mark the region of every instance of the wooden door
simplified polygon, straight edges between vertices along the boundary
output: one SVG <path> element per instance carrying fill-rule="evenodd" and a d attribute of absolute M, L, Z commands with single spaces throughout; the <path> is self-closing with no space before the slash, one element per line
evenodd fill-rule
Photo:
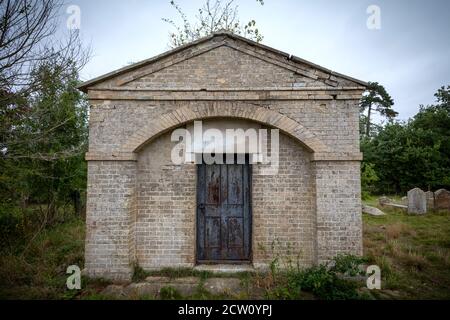
<path fill-rule="evenodd" d="M 245 164 L 198 164 L 197 169 L 198 178 L 197 187 L 197 261 L 202 262 L 244 262 L 250 260 L 251 242 L 251 210 L 250 201 L 251 179 L 251 168 L 247 160 Z"/>

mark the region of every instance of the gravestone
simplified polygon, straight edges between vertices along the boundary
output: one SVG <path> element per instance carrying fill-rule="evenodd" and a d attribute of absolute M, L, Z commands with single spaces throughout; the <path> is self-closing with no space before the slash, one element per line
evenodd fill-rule
<path fill-rule="evenodd" d="M 449 191 L 445 189 L 440 189 L 435 192 L 435 209 L 438 210 L 449 210 L 450 212 L 450 191 Z"/>
<path fill-rule="evenodd" d="M 408 200 L 408 213 L 417 214 L 425 214 L 427 211 L 427 207 L 426 196 L 425 192 L 420 189 L 421 188 L 415 188 L 410 190 L 409 190 L 407 194 Z"/>
<path fill-rule="evenodd" d="M 428 191 L 424 194 L 426 194 L 427 210 L 434 210 L 435 196 L 433 192 L 432 191 Z"/>
<path fill-rule="evenodd" d="M 376 216 L 385 215 L 385 213 L 379 209 L 375 207 L 368 206 L 363 204 L 362 207 L 362 212 L 367 214 Z"/>

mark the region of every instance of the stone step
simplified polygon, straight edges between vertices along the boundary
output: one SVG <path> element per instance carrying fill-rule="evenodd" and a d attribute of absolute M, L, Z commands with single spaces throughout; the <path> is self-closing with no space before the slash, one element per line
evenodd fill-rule
<path fill-rule="evenodd" d="M 249 272 L 255 272 L 255 271 L 254 267 L 250 264 L 202 264 L 194 267 L 194 270 L 201 271 L 206 271 L 218 273 L 228 273 Z"/>
<path fill-rule="evenodd" d="M 199 289 L 199 285 L 202 284 L 204 289 L 214 295 L 226 294 L 232 296 L 241 294 L 246 291 L 241 285 L 241 280 L 237 278 L 221 277 L 208 278 L 202 282 L 200 278 L 196 277 L 189 277 L 173 278 L 154 276 L 149 276 L 144 282 L 132 283 L 128 285 L 110 285 L 103 290 L 102 294 L 119 298 L 136 298 L 144 296 L 156 297 L 160 297 L 161 289 L 165 287 L 172 287 L 180 294 L 184 296 L 189 296 L 194 294 Z"/>

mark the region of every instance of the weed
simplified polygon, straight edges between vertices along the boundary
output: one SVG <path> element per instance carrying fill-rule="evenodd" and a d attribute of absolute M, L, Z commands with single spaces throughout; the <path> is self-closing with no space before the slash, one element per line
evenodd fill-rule
<path fill-rule="evenodd" d="M 162 287 L 160 291 L 160 298 L 164 300 L 176 300 L 181 299 L 183 298 L 181 294 L 174 288 L 170 286 L 164 286 L 166 287 Z"/>
<path fill-rule="evenodd" d="M 356 282 L 346 279 L 342 279 L 339 274 L 353 276 L 361 273 L 359 265 L 367 260 L 360 257 L 349 255 L 340 255 L 334 259 L 332 268 L 324 264 L 306 269 L 296 268 L 289 268 L 283 271 L 276 268 L 277 264 L 273 261 L 270 273 L 275 280 L 269 287 L 266 294 L 268 298 L 275 299 L 300 299 L 305 296 L 305 292 L 313 294 L 316 298 L 329 300 L 342 299 L 356 299 L 360 298 L 357 289 L 358 286 Z"/>
<path fill-rule="evenodd" d="M 349 276 L 354 276 L 364 274 L 364 271 L 360 268 L 361 264 L 366 263 L 368 259 L 354 255 L 350 255 L 338 254 L 334 259 L 334 265 L 332 268 L 333 271 Z"/>
<path fill-rule="evenodd" d="M 132 279 L 133 282 L 139 282 L 145 280 L 145 278 L 149 276 L 150 273 L 146 271 L 136 262 L 135 262 L 133 266 L 133 270 Z"/>

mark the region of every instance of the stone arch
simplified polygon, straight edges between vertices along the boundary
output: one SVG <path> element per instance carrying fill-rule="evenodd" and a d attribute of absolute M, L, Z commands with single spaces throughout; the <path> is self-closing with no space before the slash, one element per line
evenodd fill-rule
<path fill-rule="evenodd" d="M 302 144 L 308 151 L 315 153 L 324 153 L 329 152 L 328 148 L 323 142 L 307 129 L 296 121 L 278 112 L 266 108 L 250 104 L 240 105 L 232 104 L 234 105 L 224 106 L 213 103 L 207 106 L 183 107 L 162 115 L 148 126 L 140 129 L 128 139 L 126 143 L 122 145 L 121 152 L 131 153 L 137 152 L 141 149 L 148 143 L 162 134 L 181 125 L 197 120 L 212 118 L 235 118 L 249 120 L 277 128 L 287 135 L 292 137 Z"/>

